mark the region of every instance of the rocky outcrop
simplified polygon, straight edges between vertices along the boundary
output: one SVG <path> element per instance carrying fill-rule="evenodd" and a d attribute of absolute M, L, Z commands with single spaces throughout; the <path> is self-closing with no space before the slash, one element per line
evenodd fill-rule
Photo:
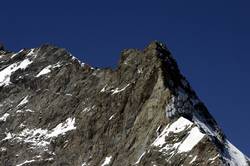
<path fill-rule="evenodd" d="M 56 166 L 61 165 L 80 166 L 112 165 L 116 166 L 139 165 L 225 165 L 246 166 L 250 164 L 248 158 L 230 143 L 204 105 L 199 99 L 179 70 L 176 62 L 167 48 L 159 42 L 153 42 L 143 50 L 131 49 L 124 50 L 121 54 L 120 62 L 116 69 L 98 69 L 81 62 L 64 49 L 58 48 L 47 44 L 35 49 L 24 49 L 17 53 L 1 52 L 0 61 L 0 164 L 8 166 L 49 165 Z"/>

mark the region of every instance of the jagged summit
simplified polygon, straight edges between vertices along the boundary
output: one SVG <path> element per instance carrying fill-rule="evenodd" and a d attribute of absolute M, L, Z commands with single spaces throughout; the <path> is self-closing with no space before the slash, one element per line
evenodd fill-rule
<path fill-rule="evenodd" d="M 0 165 L 14 165 L 23 166 L 50 165 L 103 166 L 112 165 L 116 166 L 139 165 L 205 165 L 218 165 L 249 166 L 249 159 L 230 143 L 203 103 L 197 96 L 186 79 L 179 70 L 176 62 L 167 48 L 159 42 L 152 42 L 144 50 L 134 49 L 127 49 L 122 52 L 119 65 L 116 70 L 106 69 L 95 69 L 86 64 L 81 62 L 64 49 L 46 44 L 38 48 L 21 50 L 17 53 L 1 52 L 0 59 Z"/>

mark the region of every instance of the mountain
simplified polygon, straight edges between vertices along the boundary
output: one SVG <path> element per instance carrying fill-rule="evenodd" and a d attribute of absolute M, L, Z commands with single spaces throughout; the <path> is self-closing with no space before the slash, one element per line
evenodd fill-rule
<path fill-rule="evenodd" d="M 128 49 L 122 51 L 120 61 L 116 69 L 104 69 L 94 68 L 80 61 L 64 49 L 47 44 L 35 49 L 24 49 L 16 53 L 8 51 L 2 46 L 0 52 L 0 163 L 4 166 L 42 166 L 46 165 L 57 166 L 126 166 L 131 165 L 160 166 L 165 165 L 176 166 L 197 165 L 201 166 L 205 165 L 214 166 L 226 165 L 235 166 L 250 166 L 250 160 L 230 143 L 205 106 L 199 99 L 188 82 L 179 70 L 176 62 L 169 51 L 162 43 L 152 42 L 144 50 Z"/>

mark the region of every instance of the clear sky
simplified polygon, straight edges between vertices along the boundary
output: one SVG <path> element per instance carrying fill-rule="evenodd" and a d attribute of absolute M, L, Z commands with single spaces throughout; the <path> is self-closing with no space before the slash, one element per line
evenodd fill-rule
<path fill-rule="evenodd" d="M 44 43 L 51 43 L 66 48 L 74 55 L 83 61 L 93 66 L 102 67 L 115 66 L 118 62 L 120 51 L 125 48 L 142 48 L 152 41 L 157 40 L 165 42 L 178 62 L 180 68 L 200 97 L 206 104 L 210 111 L 233 144 L 250 157 L 250 111 L 249 107 L 250 101 L 250 29 L 250 0 L 214 0 L 204 1 L 198 0 L 180 1 L 160 0 L 142 1 L 138 0 L 114 1 L 95 1 L 74 0 L 68 1 L 58 0 L 28 1 L 30 0 L 18 1 L 9 0 L 1 2 L 0 17 L 0 40 L 10 50 L 16 51 L 25 48 L 37 47 Z"/>

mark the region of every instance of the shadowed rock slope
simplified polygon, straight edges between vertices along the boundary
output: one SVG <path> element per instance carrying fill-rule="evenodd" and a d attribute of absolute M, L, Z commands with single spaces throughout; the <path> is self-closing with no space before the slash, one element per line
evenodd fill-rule
<path fill-rule="evenodd" d="M 181 74 L 175 61 L 166 47 L 158 42 L 152 42 L 144 50 L 128 49 L 123 51 L 118 66 L 115 70 L 111 69 L 96 69 L 79 61 L 64 49 L 46 45 L 33 49 L 24 49 L 17 53 L 6 51 L 2 45 L 0 52 L 0 165 L 7 166 L 42 166 L 46 165 L 57 166 L 105 166 L 109 165 L 118 166 L 138 165 L 155 166 L 168 165 L 172 166 L 187 165 L 210 165 L 217 166 L 221 165 L 244 166 L 249 166 L 249 159 L 230 143 L 204 105 L 199 99 L 186 80 Z"/>

